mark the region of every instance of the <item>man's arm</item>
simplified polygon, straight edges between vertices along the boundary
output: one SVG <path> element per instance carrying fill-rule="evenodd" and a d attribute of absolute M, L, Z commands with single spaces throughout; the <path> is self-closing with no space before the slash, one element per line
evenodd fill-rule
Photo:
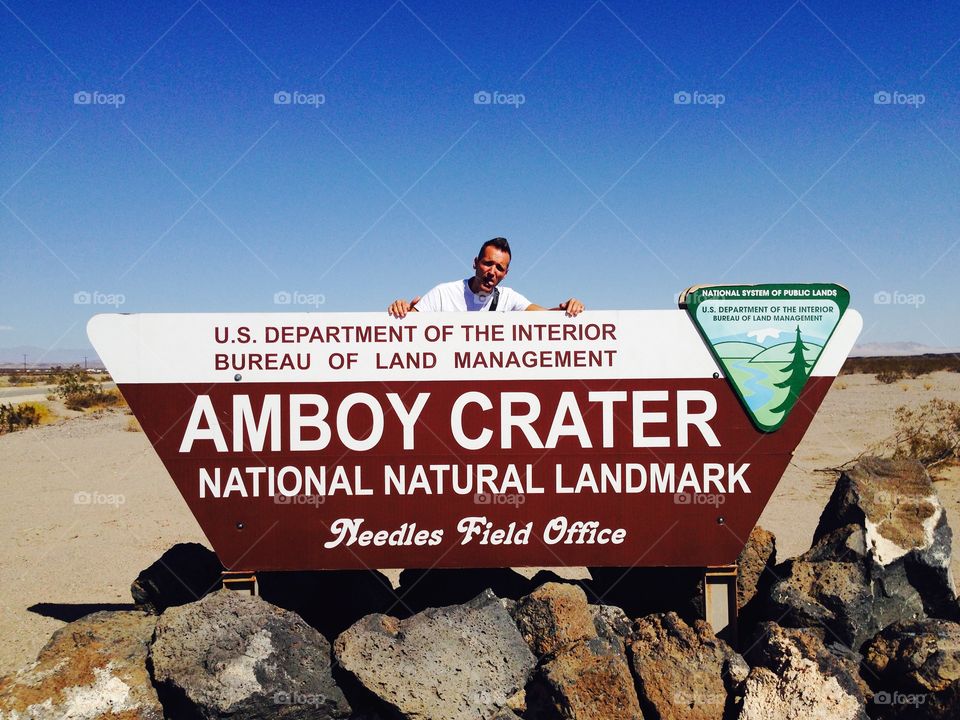
<path fill-rule="evenodd" d="M 390 315 L 397 318 L 404 318 L 408 312 L 417 312 L 416 305 L 420 300 L 420 295 L 407 302 L 406 300 L 400 299 L 396 300 L 389 306 L 387 310 Z"/>
<path fill-rule="evenodd" d="M 568 317 L 574 317 L 578 315 L 585 309 L 582 302 L 574 298 L 571 298 L 566 301 L 560 303 L 557 307 L 547 308 L 531 303 L 526 309 L 526 311 L 564 311 Z"/>

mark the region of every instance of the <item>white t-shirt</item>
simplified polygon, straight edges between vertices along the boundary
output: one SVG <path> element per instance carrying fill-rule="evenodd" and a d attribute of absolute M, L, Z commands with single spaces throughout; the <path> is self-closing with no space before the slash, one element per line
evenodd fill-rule
<path fill-rule="evenodd" d="M 492 302 L 493 294 L 476 294 L 470 288 L 468 279 L 439 284 L 420 298 L 415 310 L 429 312 L 466 311 L 487 311 Z M 499 286 L 499 299 L 496 310 L 498 312 L 525 311 L 532 303 L 518 292 L 506 287 Z"/>

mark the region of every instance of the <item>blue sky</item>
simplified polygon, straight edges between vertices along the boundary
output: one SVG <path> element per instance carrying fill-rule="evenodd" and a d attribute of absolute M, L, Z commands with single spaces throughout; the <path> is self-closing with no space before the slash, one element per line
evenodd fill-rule
<path fill-rule="evenodd" d="M 796 2 L 639 4 L 614 0 L 549 3 L 396 1 L 316 4 L 222 2 L 62 3 L 0 1 L 3 80 L 0 150 L 0 346 L 86 347 L 85 322 L 95 312 L 287 311 L 374 311 L 465 274 L 481 241 L 504 234 L 515 248 L 508 284 L 544 306 L 575 295 L 595 309 L 668 308 L 681 289 L 697 283 L 803 281 L 840 282 L 866 320 L 861 342 L 913 341 L 933 346 L 960 347 L 960 304 L 953 289 L 960 260 L 960 43 L 960 12 L 954 4 Z"/>

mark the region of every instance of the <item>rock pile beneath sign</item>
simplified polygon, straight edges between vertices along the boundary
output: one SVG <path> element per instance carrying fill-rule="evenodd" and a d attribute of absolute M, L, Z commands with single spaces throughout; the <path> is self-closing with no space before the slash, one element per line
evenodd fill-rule
<path fill-rule="evenodd" d="M 197 545 L 175 546 L 135 580 L 132 594 L 141 611 L 97 612 L 59 629 L 31 665 L 0 680 L 0 720 L 52 718 L 150 720 L 190 718 L 352 718 L 356 720 L 555 720 L 776 720 L 791 718 L 914 720 L 960 717 L 960 609 L 949 572 L 951 534 L 943 507 L 924 468 L 915 462 L 866 459 L 840 476 L 807 552 L 776 565 L 775 537 L 755 528 L 739 558 L 739 633 L 735 640 L 699 619 L 695 577 L 685 598 L 675 590 L 669 596 L 642 570 L 596 573 L 597 580 L 572 584 L 543 572 L 528 583 L 509 571 L 406 573 L 395 593 L 366 573 L 320 573 L 261 580 L 264 599 L 216 588 L 221 567 L 209 551 Z M 603 604 L 613 596 L 623 605 Z"/>

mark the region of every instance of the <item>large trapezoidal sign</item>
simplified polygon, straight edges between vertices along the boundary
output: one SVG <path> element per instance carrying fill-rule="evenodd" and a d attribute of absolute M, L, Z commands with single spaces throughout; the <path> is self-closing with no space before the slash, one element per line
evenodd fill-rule
<path fill-rule="evenodd" d="M 757 429 L 707 344 L 684 311 L 588 312 L 573 320 L 556 313 L 484 313 L 412 314 L 400 322 L 380 313 L 201 314 L 97 315 L 88 324 L 91 339 L 224 566 L 233 571 L 382 567 L 605 566 L 719 565 L 733 563 L 861 329 L 860 315 L 849 310 L 840 319 L 775 433 Z"/>

